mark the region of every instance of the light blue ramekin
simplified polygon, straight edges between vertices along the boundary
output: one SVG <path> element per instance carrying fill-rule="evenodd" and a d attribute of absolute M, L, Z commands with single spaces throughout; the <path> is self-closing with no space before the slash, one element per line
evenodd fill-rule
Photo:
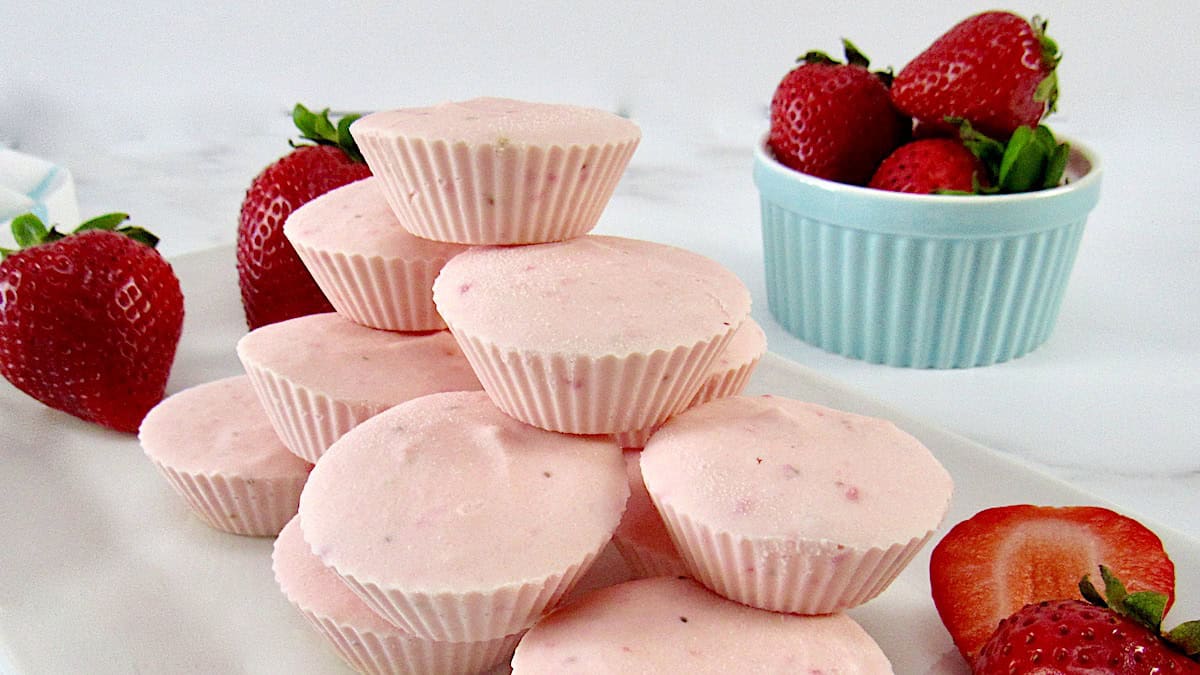
<path fill-rule="evenodd" d="M 825 350 L 869 362 L 920 368 L 958 368 L 988 365 L 1019 357 L 1045 342 L 1054 327 L 1088 214 L 1099 199 L 1101 168 L 1096 155 L 1073 141 L 1065 185 L 1053 189 L 1012 195 L 973 196 L 911 195 L 847 185 L 805 175 L 777 163 L 763 139 L 756 149 L 753 176 L 761 197 L 762 229 L 768 301 L 771 313 L 789 333 Z"/>

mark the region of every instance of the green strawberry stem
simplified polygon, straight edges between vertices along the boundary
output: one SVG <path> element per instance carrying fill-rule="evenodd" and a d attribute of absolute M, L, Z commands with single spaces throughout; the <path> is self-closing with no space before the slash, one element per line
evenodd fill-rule
<path fill-rule="evenodd" d="M 27 213 L 15 217 L 11 223 L 12 234 L 18 246 L 16 250 L 0 248 L 0 260 L 20 250 L 60 240 L 70 235 L 91 230 L 103 230 L 119 233 L 154 249 L 159 241 L 157 236 L 142 227 L 122 224 L 131 217 L 126 213 L 110 213 L 96 217 L 82 223 L 69 234 L 64 234 L 58 230 L 56 226 L 47 227 L 39 217 L 32 213 Z"/>
<path fill-rule="evenodd" d="M 1162 622 L 1167 604 L 1167 595 L 1156 591 L 1140 591 L 1128 593 L 1124 585 L 1110 568 L 1100 564 L 1100 572 L 1105 588 L 1105 595 L 1101 595 L 1090 580 L 1089 575 L 1084 575 L 1079 584 L 1079 590 L 1084 599 L 1096 606 L 1109 609 L 1142 625 L 1176 649 L 1194 659 L 1200 654 L 1200 621 L 1190 621 L 1180 624 L 1166 634 L 1162 633 Z"/>
<path fill-rule="evenodd" d="M 1051 72 L 1039 83 L 1034 96 L 1035 101 L 1047 103 L 1046 115 L 1055 112 L 1057 108 L 1058 90 L 1057 65 L 1061 62 L 1062 56 L 1057 43 L 1045 33 L 1049 21 L 1039 16 L 1034 16 L 1031 23 L 1038 39 L 1042 50 L 1042 62 Z"/>
<path fill-rule="evenodd" d="M 843 51 L 846 65 L 858 66 L 869 70 L 870 59 L 848 39 L 842 37 Z M 843 65 L 843 62 L 838 61 L 830 56 L 825 52 L 817 50 L 812 50 L 797 58 L 797 63 L 812 64 L 816 63 L 830 65 Z M 872 73 L 881 80 L 886 88 L 890 88 L 894 79 L 894 73 L 890 67 L 884 71 L 876 71 Z"/>
<path fill-rule="evenodd" d="M 341 148 L 353 160 L 361 163 L 366 162 L 349 130 L 350 125 L 363 115 L 355 113 L 342 116 L 336 125 L 329 118 L 330 109 L 326 108 L 318 113 L 311 111 L 298 102 L 293 109 L 293 120 L 303 139 L 321 145 L 329 145 Z M 294 148 L 296 143 L 291 143 Z"/>
<path fill-rule="evenodd" d="M 1036 129 L 1024 126 L 1017 128 L 1007 143 L 1002 143 L 983 134 L 973 128 L 967 120 L 960 118 L 948 117 L 944 121 L 959 128 L 959 136 L 964 145 L 984 163 L 992 180 L 992 188 L 980 188 L 980 193 L 987 194 L 1028 192 L 1056 187 L 1062 181 L 1070 151 L 1070 144 L 1058 142 L 1049 127 L 1040 124 Z"/>

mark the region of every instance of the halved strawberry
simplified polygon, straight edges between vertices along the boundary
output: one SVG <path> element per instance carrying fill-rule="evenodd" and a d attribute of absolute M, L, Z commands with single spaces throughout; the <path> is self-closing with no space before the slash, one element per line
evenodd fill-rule
<path fill-rule="evenodd" d="M 1157 591 L 1167 596 L 1167 609 L 1174 600 L 1175 568 L 1163 549 L 1160 538 L 1137 521 L 1104 508 L 1088 506 L 1056 507 L 1016 505 L 987 509 L 952 528 L 933 550 L 929 568 L 932 594 L 938 613 L 961 653 L 970 663 L 1000 622 L 1027 604 L 1077 596 L 1078 579 L 1103 564 L 1124 580 L 1131 591 Z"/>

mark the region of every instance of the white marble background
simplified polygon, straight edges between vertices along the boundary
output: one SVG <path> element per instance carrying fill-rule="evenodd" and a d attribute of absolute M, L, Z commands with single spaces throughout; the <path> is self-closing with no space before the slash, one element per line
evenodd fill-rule
<path fill-rule="evenodd" d="M 840 36 L 850 37 L 881 66 L 901 66 L 943 30 L 985 4 L 932 0 L 923 3 L 705 2 L 348 3 L 344 6 L 308 0 L 280 3 L 64 2 L 0 3 L 0 143 L 55 160 L 73 170 L 84 216 L 124 209 L 165 237 L 161 249 L 170 256 L 234 240 L 238 204 L 252 175 L 287 150 L 290 106 L 296 101 L 348 110 L 372 110 L 487 94 L 592 105 L 626 112 L 643 127 L 644 141 L 598 230 L 682 245 L 717 258 L 738 272 L 754 292 L 756 318 L 767 327 L 772 349 L 907 411 L 1035 465 L 1135 512 L 1199 538 L 1200 474 L 1200 220 L 1197 196 L 1200 96 L 1191 68 L 1200 4 L 1193 0 L 1132 5 L 1114 0 L 1014 2 L 1016 12 L 1045 15 L 1063 50 L 1061 111 L 1050 124 L 1100 151 L 1106 170 L 1102 201 L 1091 217 L 1055 335 L 1041 349 L 1012 363 L 958 372 L 912 371 L 865 364 L 820 352 L 783 333 L 768 315 L 761 266 L 757 199 L 750 177 L 750 148 L 766 127 L 765 108 L 777 81 L 807 48 L 838 51 Z"/>

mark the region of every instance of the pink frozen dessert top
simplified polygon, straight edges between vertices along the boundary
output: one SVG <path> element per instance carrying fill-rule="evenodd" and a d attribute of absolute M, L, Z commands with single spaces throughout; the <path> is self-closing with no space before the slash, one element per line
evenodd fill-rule
<path fill-rule="evenodd" d="M 672 418 L 649 440 L 640 460 L 646 488 L 660 505 L 664 503 L 713 529 L 750 537 L 823 541 L 863 548 L 885 547 L 923 537 L 938 526 L 948 507 L 952 491 L 951 477 L 925 446 L 890 422 L 776 396 L 747 397 L 737 396 L 704 404 Z"/>
<path fill-rule="evenodd" d="M 634 449 L 625 449 L 624 454 L 630 490 L 630 495 L 625 513 L 616 531 L 622 536 L 636 542 L 640 545 L 664 555 L 680 557 L 670 538 L 666 526 L 651 500 L 643 483 L 639 460 L 641 451 Z"/>
<path fill-rule="evenodd" d="M 364 134 L 472 145 L 510 146 L 586 146 L 623 143 L 640 140 L 640 128 L 630 120 L 603 110 L 572 105 L 530 102 L 504 98 L 483 97 L 459 102 L 446 102 L 431 106 L 407 108 L 371 113 L 354 122 L 351 127 L 352 134 L 357 138 Z"/>
<path fill-rule="evenodd" d="M 843 614 L 807 616 L 762 611 L 721 598 L 690 579 L 658 577 L 624 583 L 595 591 L 545 617 L 528 632 L 519 644 L 512 662 L 514 675 L 698 673 L 839 673 L 869 675 L 893 673 L 891 665 L 879 646 L 854 620 Z"/>
<path fill-rule="evenodd" d="M 290 381 L 342 401 L 392 405 L 426 394 L 445 391 L 478 390 L 481 386 L 453 337 L 446 331 L 418 334 L 406 334 L 362 327 L 334 312 L 304 316 L 261 327 L 244 336 L 236 345 L 239 357 Z"/>
<path fill-rule="evenodd" d="M 396 406 L 358 426 L 334 444 L 315 469 L 302 493 L 299 510 L 306 541 L 325 563 L 358 580 L 413 590 L 459 592 L 492 590 L 560 574 L 607 543 L 624 510 L 628 489 L 620 447 L 604 438 L 562 435 L 525 425 L 499 411 L 483 391 L 434 394 Z"/>
<path fill-rule="evenodd" d="M 181 471 L 210 475 L 219 473 L 261 478 L 282 478 L 303 475 L 309 470 L 309 464 L 289 451 L 276 434 L 247 377 L 241 375 L 210 382 L 186 389 L 165 399 L 148 413 L 140 426 L 139 439 L 145 452 L 151 459 Z"/>
<path fill-rule="evenodd" d="M 400 225 L 383 195 L 378 178 L 369 177 L 332 190 L 304 204 L 290 215 L 283 228 L 289 241 L 321 250 L 374 257 L 444 261 L 465 250 L 467 245 L 431 241 L 412 235 Z"/>
<path fill-rule="evenodd" d="M 368 631 L 380 636 L 407 635 L 368 607 L 333 570 L 322 564 L 309 548 L 300 529 L 298 517 L 293 517 L 279 534 L 274 544 L 272 559 L 275 577 L 285 595 L 303 611 L 353 627 L 359 631 Z"/>
<path fill-rule="evenodd" d="M 451 329 L 508 348 L 543 352 L 593 355 L 646 353 L 709 341 L 734 329 L 750 314 L 750 293 L 735 274 L 709 258 L 672 246 L 626 238 L 591 235 L 560 242 L 518 247 L 474 247 L 448 262 L 434 284 L 434 303 Z"/>

